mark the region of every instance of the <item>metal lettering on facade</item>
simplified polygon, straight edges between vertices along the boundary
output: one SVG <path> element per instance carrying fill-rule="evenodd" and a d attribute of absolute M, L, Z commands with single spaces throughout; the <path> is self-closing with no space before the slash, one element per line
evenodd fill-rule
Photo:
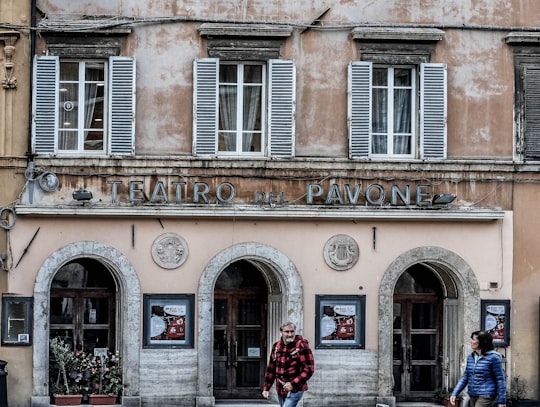
<path fill-rule="evenodd" d="M 287 197 L 284 191 L 255 191 L 253 197 L 253 203 L 259 205 L 284 205 L 292 201 L 299 204 L 314 205 L 359 205 L 380 206 L 386 204 L 393 206 L 406 206 L 410 205 L 427 206 L 431 204 L 430 184 L 417 184 L 412 187 L 408 184 L 401 186 L 394 184 L 387 187 L 377 183 L 368 184 L 363 188 L 361 183 L 352 184 L 348 183 L 343 184 L 333 183 L 326 185 L 318 183 L 308 183 L 303 196 L 305 200 L 301 202 L 295 197 Z M 137 204 L 145 203 L 156 204 L 210 204 L 214 203 L 229 204 L 233 203 L 237 193 L 235 185 L 230 182 L 221 182 L 213 188 L 207 183 L 198 181 L 192 183 L 177 181 L 172 181 L 168 184 L 162 181 L 156 181 L 149 198 L 145 193 L 144 180 L 132 180 L 127 183 L 127 202 Z M 125 182 L 116 180 L 106 182 L 111 186 L 111 197 L 112 203 L 120 203 L 125 200 L 119 194 L 119 187 Z"/>

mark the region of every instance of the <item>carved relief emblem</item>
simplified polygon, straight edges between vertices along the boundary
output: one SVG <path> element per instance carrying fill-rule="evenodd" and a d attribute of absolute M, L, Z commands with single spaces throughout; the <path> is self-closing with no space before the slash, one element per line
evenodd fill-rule
<path fill-rule="evenodd" d="M 157 237 L 154 241 L 152 247 L 152 257 L 156 264 L 165 269 L 172 269 L 180 267 L 186 260 L 188 256 L 188 247 L 186 242 L 182 237 L 175 233 L 166 233 Z"/>
<path fill-rule="evenodd" d="M 347 235 L 339 234 L 341 235 L 336 235 L 330 238 L 326 243 L 323 250 L 323 257 L 330 268 L 340 271 L 347 270 L 353 267 L 357 262 L 359 258 L 359 249 L 358 245 L 354 239 Z"/>

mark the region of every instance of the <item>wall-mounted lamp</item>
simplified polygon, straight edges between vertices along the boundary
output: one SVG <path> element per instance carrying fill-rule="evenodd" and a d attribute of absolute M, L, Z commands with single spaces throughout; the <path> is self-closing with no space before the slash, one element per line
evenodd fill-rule
<path fill-rule="evenodd" d="M 436 194 L 433 196 L 432 203 L 434 205 L 440 205 L 449 204 L 455 200 L 457 195 L 453 194 Z"/>
<path fill-rule="evenodd" d="M 92 192 L 85 189 L 80 189 L 73 191 L 73 195 L 72 193 L 73 199 L 74 199 L 78 201 L 88 201 L 92 199 L 93 198 L 92 193 Z"/>

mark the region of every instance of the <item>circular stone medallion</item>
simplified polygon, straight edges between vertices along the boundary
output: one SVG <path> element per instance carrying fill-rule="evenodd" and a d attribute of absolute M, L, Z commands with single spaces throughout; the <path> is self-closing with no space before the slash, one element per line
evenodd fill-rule
<path fill-rule="evenodd" d="M 352 268 L 357 262 L 359 258 L 359 249 L 358 245 L 354 239 L 348 235 L 340 234 L 341 235 L 336 235 L 330 238 L 326 243 L 323 250 L 323 255 L 328 266 L 335 270 L 342 271 Z"/>
<path fill-rule="evenodd" d="M 165 269 L 172 269 L 180 267 L 186 260 L 188 256 L 188 247 L 186 242 L 182 237 L 175 233 L 166 233 L 157 237 L 152 244 L 152 257 L 156 264 Z"/>

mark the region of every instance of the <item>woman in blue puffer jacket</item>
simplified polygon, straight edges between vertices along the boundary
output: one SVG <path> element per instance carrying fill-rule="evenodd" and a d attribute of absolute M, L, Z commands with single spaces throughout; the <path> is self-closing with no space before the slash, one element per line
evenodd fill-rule
<path fill-rule="evenodd" d="M 502 356 L 494 350 L 492 337 L 489 332 L 481 331 L 476 331 L 471 334 L 470 344 L 473 351 L 468 357 L 465 370 L 463 374 L 452 393 L 450 400 L 451 404 L 455 406 L 456 398 L 467 385 L 471 407 L 492 407 L 494 401 L 500 407 L 504 407 L 506 403 L 506 386 L 505 373 L 502 367 Z"/>

